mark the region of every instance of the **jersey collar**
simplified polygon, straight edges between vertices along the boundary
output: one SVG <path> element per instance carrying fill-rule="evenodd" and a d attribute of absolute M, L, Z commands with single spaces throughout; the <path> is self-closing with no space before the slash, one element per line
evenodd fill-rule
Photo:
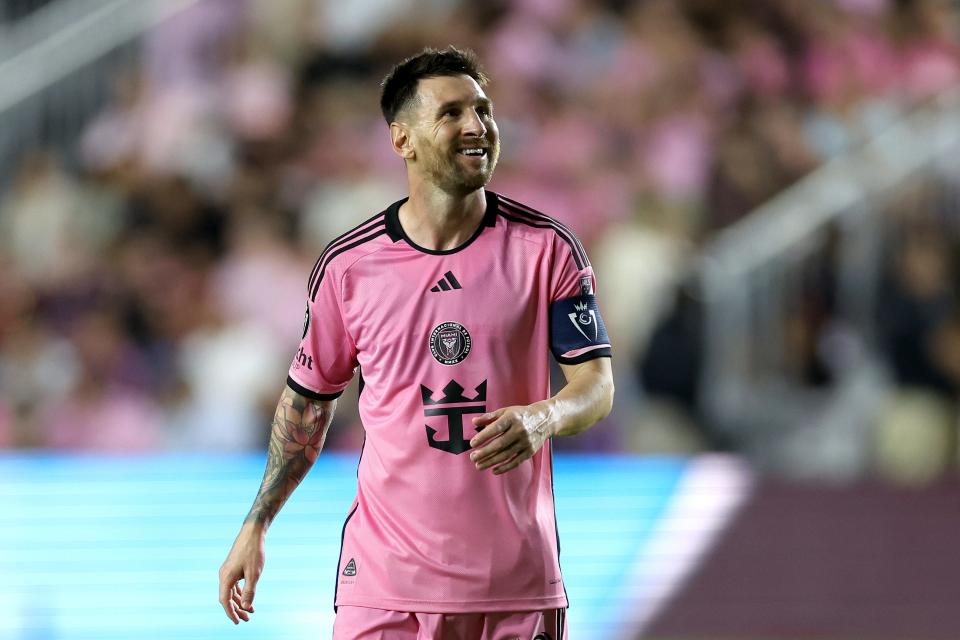
<path fill-rule="evenodd" d="M 465 249 L 479 237 L 485 228 L 495 226 L 499 204 L 499 198 L 497 194 L 485 189 L 486 207 L 481 223 L 469 239 L 458 247 L 446 250 L 432 250 L 419 246 L 408 237 L 401 225 L 399 219 L 399 209 L 409 198 L 404 198 L 390 205 L 386 212 L 386 228 L 387 234 L 393 242 L 404 241 L 412 248 L 420 252 L 433 255 L 447 255 L 459 252 Z"/>

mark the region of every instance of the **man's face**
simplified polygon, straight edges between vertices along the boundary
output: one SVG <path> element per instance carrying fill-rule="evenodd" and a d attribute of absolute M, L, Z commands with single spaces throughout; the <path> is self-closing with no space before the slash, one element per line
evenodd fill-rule
<path fill-rule="evenodd" d="M 493 115 L 492 104 L 474 79 L 466 75 L 421 79 L 418 84 L 417 94 L 420 100 L 409 107 L 409 114 L 405 114 L 410 127 L 410 139 L 415 155 L 408 166 L 411 171 L 417 171 L 446 193 L 464 195 L 485 186 L 492 176 L 499 154 L 499 134 Z"/>

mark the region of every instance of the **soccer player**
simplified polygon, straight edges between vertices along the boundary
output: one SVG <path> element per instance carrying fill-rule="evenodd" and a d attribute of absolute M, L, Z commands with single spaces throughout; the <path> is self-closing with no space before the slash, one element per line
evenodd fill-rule
<path fill-rule="evenodd" d="M 472 52 L 452 48 L 428 49 L 398 64 L 383 82 L 381 104 L 393 150 L 407 165 L 409 195 L 330 243 L 310 272 L 304 331 L 273 421 L 266 469 L 260 491 L 220 571 L 220 602 L 233 623 L 249 619 L 263 562 L 266 529 L 319 455 L 339 396 L 356 372 L 361 378 L 359 406 L 366 437 L 359 464 L 357 495 L 344 524 L 336 582 L 334 640 L 540 639 L 562 640 L 567 602 L 560 567 L 552 484 L 551 437 L 580 434 L 610 412 L 613 394 L 609 340 L 596 303 L 594 273 L 581 245 L 568 227 L 526 205 L 486 190 L 501 151 L 492 103 L 483 90 L 487 80 Z M 550 398 L 548 351 L 559 361 L 568 384 Z"/>

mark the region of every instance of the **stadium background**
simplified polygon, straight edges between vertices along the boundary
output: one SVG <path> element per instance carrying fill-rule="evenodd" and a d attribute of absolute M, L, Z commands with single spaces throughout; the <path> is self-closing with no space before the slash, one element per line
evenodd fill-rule
<path fill-rule="evenodd" d="M 258 486 L 270 415 L 299 335 L 306 273 L 327 240 L 403 195 L 403 168 L 389 151 L 377 106 L 378 81 L 393 62 L 425 46 L 472 46 L 490 71 L 504 151 L 492 188 L 533 204 L 576 229 L 598 273 L 600 299 L 615 348 L 617 400 L 613 415 L 585 436 L 557 442 L 557 499 L 574 639 L 622 638 L 960 638 L 960 497 L 956 401 L 960 374 L 960 317 L 958 313 L 960 12 L 946 0 L 524 0 L 480 2 L 449 0 L 5 0 L 0 3 L 0 595 L 0 638 L 29 639 L 328 637 L 339 530 L 351 497 L 360 431 L 349 390 L 320 461 L 274 525 L 253 623 L 235 630 L 216 603 L 216 572 Z"/>

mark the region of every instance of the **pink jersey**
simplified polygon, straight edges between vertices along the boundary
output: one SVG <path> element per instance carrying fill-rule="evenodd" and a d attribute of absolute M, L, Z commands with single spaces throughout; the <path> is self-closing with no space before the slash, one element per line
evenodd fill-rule
<path fill-rule="evenodd" d="M 469 458 L 469 439 L 476 433 L 471 417 L 506 406 L 529 404 L 549 397 L 549 353 L 565 364 L 610 355 L 610 348 L 594 297 L 595 277 L 583 249 L 569 228 L 523 205 L 488 191 L 486 215 L 476 233 L 458 249 L 437 252 L 419 247 L 406 237 L 397 217 L 401 201 L 329 244 L 312 271 L 303 339 L 289 372 L 288 386 L 308 397 L 333 398 L 339 395 L 358 369 L 361 376 L 360 413 L 366 435 L 359 465 L 357 497 L 344 525 L 335 604 L 429 613 L 533 611 L 567 607 L 559 562 L 559 542 L 554 511 L 550 441 L 530 460 L 502 476 L 477 470 Z"/>

